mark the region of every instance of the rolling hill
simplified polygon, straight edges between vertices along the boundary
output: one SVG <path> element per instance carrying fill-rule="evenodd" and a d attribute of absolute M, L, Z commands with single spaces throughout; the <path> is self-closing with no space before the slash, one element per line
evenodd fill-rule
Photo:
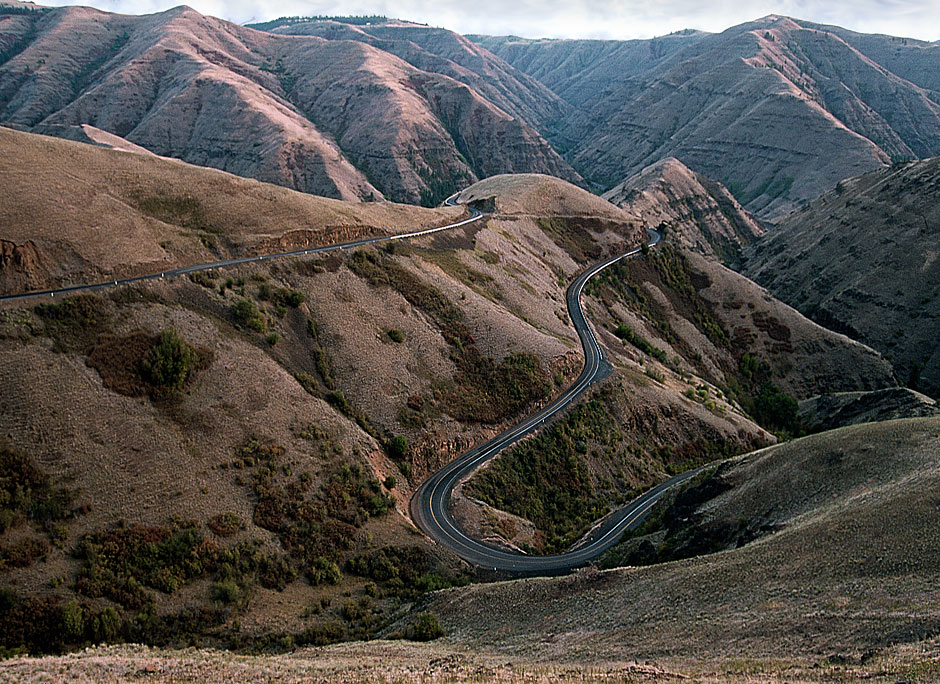
<path fill-rule="evenodd" d="M 409 242 L 306 258 L 288 258 L 29 304 L 5 304 L 0 311 L 0 451 L 4 493 L 0 555 L 5 643 L 43 651 L 93 640 L 177 643 L 190 638 L 225 644 L 324 643 L 374 634 L 424 591 L 468 580 L 469 568 L 419 535 L 407 519 L 408 496 L 428 473 L 512 422 L 572 380 L 580 368 L 580 349 L 564 309 L 564 287 L 588 262 L 638 243 L 644 230 L 638 218 L 573 185 L 545 175 L 495 176 L 464 191 L 496 212 L 485 221 Z M 101 275 L 314 243 L 452 221 L 460 208 L 431 210 L 380 203 L 347 203 L 319 198 L 158 157 L 6 130 L 0 136 L 13 202 L 4 220 L 5 288 L 22 287 L 24 255 L 36 266 L 28 275 L 49 283 L 97 280 Z M 698 356 L 690 345 L 706 339 L 702 324 L 724 326 L 744 312 L 731 309 L 709 324 L 724 306 L 722 269 L 664 255 L 593 288 L 587 305 L 618 372 L 592 399 L 628 437 L 610 442 L 589 438 L 587 497 L 605 507 L 655 483 L 675 468 L 772 440 L 741 408 L 750 385 L 732 398 L 712 388 L 738 374 L 734 353 L 719 344 Z M 865 347 L 812 325 L 753 286 L 737 349 L 767 360 L 754 368 L 802 397 L 837 375 L 848 391 L 891 381 L 890 366 Z M 615 333 L 624 321 L 666 349 L 627 343 Z M 784 329 L 800 364 L 787 366 L 774 353 Z M 635 308 L 639 299 L 621 286 L 632 271 L 644 276 L 636 292 L 656 303 Z M 499 526 L 470 502 L 468 518 Z M 63 628 L 66 613 L 79 621 Z"/>

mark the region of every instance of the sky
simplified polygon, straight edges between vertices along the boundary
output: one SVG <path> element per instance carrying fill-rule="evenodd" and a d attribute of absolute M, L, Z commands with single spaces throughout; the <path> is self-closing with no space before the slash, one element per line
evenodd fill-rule
<path fill-rule="evenodd" d="M 282 16 L 373 14 L 411 20 L 447 28 L 461 33 L 512 34 L 526 37 L 627 39 L 651 37 L 689 28 L 714 32 L 770 14 L 780 14 L 817 23 L 833 24 L 865 33 L 881 33 L 933 41 L 940 39 L 940 0 L 729 0 L 520 0 L 346 0 L 342 1 L 299 0 L 188 0 L 187 4 L 200 12 L 239 23 L 268 20 Z M 37 4 L 61 5 L 74 4 L 90 5 L 108 11 L 135 14 L 158 12 L 184 2 L 180 0 L 86 0 L 82 2 L 38 0 Z"/>

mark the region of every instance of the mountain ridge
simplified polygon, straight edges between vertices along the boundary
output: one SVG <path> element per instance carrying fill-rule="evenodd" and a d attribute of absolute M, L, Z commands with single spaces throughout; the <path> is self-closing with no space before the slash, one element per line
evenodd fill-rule
<path fill-rule="evenodd" d="M 65 7 L 20 14 L 0 12 L 0 44 L 12 43 L 0 67 L 0 121 L 24 127 L 91 124 L 157 153 L 330 197 L 352 199 L 393 199 L 434 205 L 462 184 L 496 172 L 529 171 L 548 172 L 578 183 L 580 178 L 525 121 L 515 119 L 468 86 L 444 74 L 420 70 L 396 56 L 360 41 L 328 40 L 314 36 L 283 36 L 242 27 L 180 7 L 157 14 L 141 16 L 114 15 L 86 8 Z M 525 96 L 526 86 L 517 82 L 515 92 Z"/>

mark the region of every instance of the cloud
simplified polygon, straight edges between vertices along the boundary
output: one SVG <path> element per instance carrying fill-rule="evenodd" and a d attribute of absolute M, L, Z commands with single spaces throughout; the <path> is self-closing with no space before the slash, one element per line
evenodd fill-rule
<path fill-rule="evenodd" d="M 476 0 L 472 3 L 461 0 L 349 0 L 342 3 L 318 0 L 280 0 L 277 4 L 261 0 L 190 0 L 189 4 L 200 12 L 242 23 L 292 15 L 378 14 L 442 26 L 463 33 L 514 34 L 528 37 L 647 38 L 685 28 L 693 28 L 716 32 L 773 13 L 819 23 L 833 24 L 862 32 L 890 34 L 932 40 L 940 39 L 940 4 L 934 0 L 752 0 L 746 3 L 736 0 L 660 0 L 654 3 L 631 0 L 541 0 Z M 162 11 L 172 6 L 169 2 L 158 0 L 91 0 L 83 2 L 107 11 L 138 14 Z M 52 0 L 52 4 L 77 4 Z"/>

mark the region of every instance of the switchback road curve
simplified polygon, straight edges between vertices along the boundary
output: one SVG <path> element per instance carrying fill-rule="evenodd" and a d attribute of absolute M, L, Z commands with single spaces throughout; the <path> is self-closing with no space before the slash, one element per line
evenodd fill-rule
<path fill-rule="evenodd" d="M 527 574 L 549 574 L 563 572 L 582 565 L 595 558 L 616 543 L 622 533 L 639 525 L 651 507 L 672 487 L 696 475 L 700 469 L 678 475 L 660 484 L 612 515 L 588 534 L 573 551 L 555 556 L 527 556 L 497 549 L 466 536 L 455 524 L 449 512 L 450 496 L 457 483 L 504 449 L 542 427 L 547 420 L 566 408 L 589 387 L 610 374 L 611 366 L 585 318 L 580 302 L 582 290 L 589 279 L 611 264 L 641 252 L 640 247 L 598 263 L 585 271 L 569 286 L 566 296 L 569 315 L 582 343 L 585 356 L 584 370 L 573 385 L 544 409 L 514 427 L 459 458 L 432 476 L 420 486 L 411 501 L 412 518 L 428 535 L 470 562 L 502 571 Z M 461 221 L 429 229 L 273 254 L 237 258 L 192 265 L 134 277 L 0 296 L 0 302 L 11 302 L 43 297 L 54 297 L 185 275 L 191 273 L 283 258 L 313 255 L 374 244 L 420 237 L 470 224 L 488 215 L 468 205 L 469 216 Z M 650 246 L 661 240 L 659 234 L 650 229 Z M 456 206 L 456 193 L 444 201 L 445 205 Z"/>
<path fill-rule="evenodd" d="M 580 301 L 585 284 L 599 272 L 623 259 L 638 254 L 642 248 L 637 248 L 597 263 L 580 274 L 566 291 L 566 302 L 570 318 L 581 341 L 585 359 L 584 368 L 576 382 L 550 404 L 518 425 L 504 432 L 452 462 L 426 480 L 418 489 L 411 500 L 412 518 L 424 532 L 464 559 L 476 565 L 517 574 L 553 574 L 565 572 L 593 560 L 617 542 L 623 533 L 640 525 L 652 507 L 668 490 L 698 474 L 701 468 L 677 475 L 658 485 L 607 518 L 590 532 L 571 552 L 550 556 L 531 556 L 515 553 L 488 545 L 466 535 L 455 522 L 450 511 L 451 498 L 455 487 L 483 464 L 525 437 L 539 431 L 546 422 L 569 406 L 591 386 L 609 375 L 612 368 L 585 317 Z M 658 243 L 661 237 L 656 231 L 648 230 L 650 247 Z"/>

